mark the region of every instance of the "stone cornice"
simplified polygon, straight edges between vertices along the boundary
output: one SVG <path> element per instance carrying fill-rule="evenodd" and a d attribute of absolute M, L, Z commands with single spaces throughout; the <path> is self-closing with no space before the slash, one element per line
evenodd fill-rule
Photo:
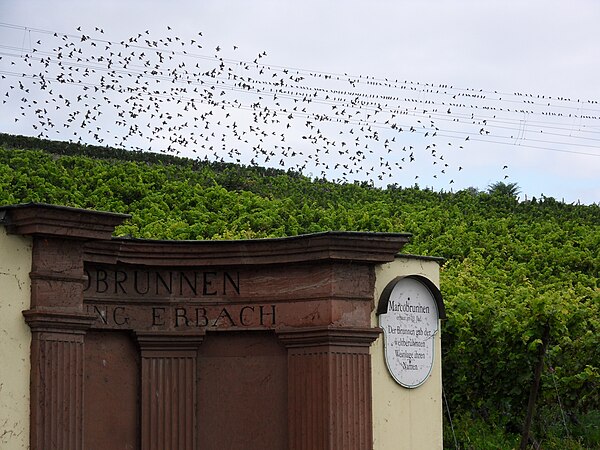
<path fill-rule="evenodd" d="M 282 264 L 327 261 L 342 261 L 377 264 L 393 261 L 395 256 L 410 239 L 410 234 L 399 233 L 339 232 L 327 232 L 290 237 L 266 239 L 223 241 L 160 241 L 116 238 L 110 241 L 92 242 L 85 246 L 85 261 L 106 264 L 124 264 L 166 266 L 221 266 L 232 265 Z"/>
<path fill-rule="evenodd" d="M 71 239 L 98 239 L 102 240 L 110 239 L 115 227 L 123 222 L 130 215 L 96 211 L 38 203 L 23 204 L 0 207 L 0 222 L 4 224 L 9 233 L 22 235 L 59 237 Z"/>
<path fill-rule="evenodd" d="M 410 234 L 400 233 L 344 232 L 335 231 L 280 238 L 225 241 L 168 241 L 116 238 L 110 239 L 115 228 L 130 216 L 125 214 L 95 211 L 40 203 L 30 203 L 0 207 L 0 223 L 4 224 L 9 233 L 31 236 L 91 240 L 85 247 L 84 261 L 108 264 L 127 264 L 165 266 L 199 266 L 277 264 L 328 261 L 347 261 L 376 264 L 390 262 L 410 238 Z"/>

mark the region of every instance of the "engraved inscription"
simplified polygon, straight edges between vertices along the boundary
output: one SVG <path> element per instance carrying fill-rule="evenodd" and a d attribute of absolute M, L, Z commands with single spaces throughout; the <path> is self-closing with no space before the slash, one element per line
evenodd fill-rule
<path fill-rule="evenodd" d="M 231 297 L 240 295 L 240 273 L 232 271 L 156 270 L 146 270 L 140 269 L 132 270 L 112 269 L 95 267 L 84 270 L 87 280 L 84 286 L 84 295 L 89 296 L 112 296 L 145 297 L 159 297 L 182 296 L 195 298 L 204 297 L 227 296 Z"/>
<path fill-rule="evenodd" d="M 163 329 L 182 330 L 192 328 L 222 329 L 231 328 L 256 328 L 267 329 L 274 328 L 277 324 L 277 309 L 275 304 L 229 305 L 225 306 L 221 305 L 176 305 L 151 306 L 139 305 L 116 305 L 87 304 L 87 312 L 96 316 L 95 328 L 138 329 Z"/>
<path fill-rule="evenodd" d="M 438 329 L 438 313 L 435 301 L 427 287 L 423 283 L 411 278 L 405 278 L 397 282 L 390 294 L 387 311 L 379 316 L 380 325 L 384 331 L 386 364 L 393 378 L 404 387 L 412 388 L 417 387 L 426 381 L 431 372 L 434 358 L 434 337 Z"/>

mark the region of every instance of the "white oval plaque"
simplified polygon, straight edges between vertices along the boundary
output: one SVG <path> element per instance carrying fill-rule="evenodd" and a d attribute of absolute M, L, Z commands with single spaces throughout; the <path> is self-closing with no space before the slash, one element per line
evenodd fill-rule
<path fill-rule="evenodd" d="M 438 319 L 440 318 L 436 296 L 441 300 L 441 295 L 431 281 L 419 276 L 409 276 L 394 280 L 386 287 L 380 301 L 379 316 L 379 324 L 384 333 L 385 353 L 385 358 L 388 369 L 393 378 L 401 385 L 408 388 L 418 387 L 426 381 L 432 371 L 434 356 L 434 337 L 438 330 Z"/>

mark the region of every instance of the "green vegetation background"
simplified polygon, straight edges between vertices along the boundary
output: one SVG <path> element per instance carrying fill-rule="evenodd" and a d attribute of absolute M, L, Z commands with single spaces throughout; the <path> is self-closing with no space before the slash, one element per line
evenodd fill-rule
<path fill-rule="evenodd" d="M 443 326 L 443 382 L 447 402 L 445 438 L 447 448 L 515 448 L 518 444 L 543 329 L 548 323 L 551 333 L 533 429 L 534 441 L 549 449 L 600 448 L 600 205 L 570 205 L 545 197 L 521 202 L 502 182 L 488 192 L 469 189 L 453 193 L 440 193 L 416 187 L 378 189 L 366 184 L 339 184 L 310 179 L 296 173 L 177 158 L 169 155 L 141 153 L 0 134 L 0 205 L 39 202 L 132 214 L 132 218 L 116 230 L 117 235 L 157 239 L 236 239 L 276 237 L 331 230 L 406 232 L 414 234 L 405 252 L 446 258 L 441 270 L 441 286 L 448 316 Z"/>

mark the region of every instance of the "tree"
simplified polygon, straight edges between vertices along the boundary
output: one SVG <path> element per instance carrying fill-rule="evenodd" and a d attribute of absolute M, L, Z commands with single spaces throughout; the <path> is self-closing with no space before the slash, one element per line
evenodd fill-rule
<path fill-rule="evenodd" d="M 514 198 L 516 198 L 520 192 L 520 189 L 517 183 L 512 182 L 510 183 L 499 182 L 493 183 L 488 186 L 488 193 L 491 195 L 497 195 L 508 196 Z"/>

